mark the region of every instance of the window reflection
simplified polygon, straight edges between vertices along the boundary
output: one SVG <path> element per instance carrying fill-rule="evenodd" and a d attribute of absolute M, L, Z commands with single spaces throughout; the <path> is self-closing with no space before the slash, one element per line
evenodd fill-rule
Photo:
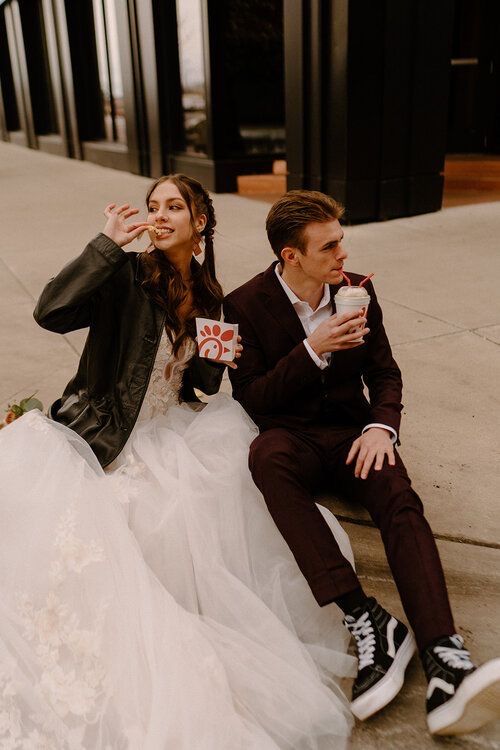
<path fill-rule="evenodd" d="M 283 13 L 283 0 L 224 0 L 224 12 L 219 19 L 218 54 L 223 61 L 224 79 L 224 94 L 228 111 L 226 121 L 228 132 L 230 123 L 238 135 L 229 139 L 236 154 L 257 155 L 274 154 L 281 157 L 285 150 L 284 104 Z"/>
<path fill-rule="evenodd" d="M 97 48 L 99 75 L 104 107 L 104 119 L 106 140 L 126 144 L 126 125 L 123 106 L 123 88 L 122 75 L 119 54 L 119 42 L 116 17 L 115 0 L 93 0 L 94 18 Z"/>
<path fill-rule="evenodd" d="M 207 139 L 205 79 L 203 52 L 202 17 L 200 0 L 176 0 L 179 55 L 185 142 L 185 151 L 205 154 L 207 150 Z"/>

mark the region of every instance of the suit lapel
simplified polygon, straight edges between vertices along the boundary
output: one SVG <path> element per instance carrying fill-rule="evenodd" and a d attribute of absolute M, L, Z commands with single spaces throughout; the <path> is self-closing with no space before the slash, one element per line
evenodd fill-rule
<path fill-rule="evenodd" d="M 306 336 L 305 331 L 295 310 L 278 280 L 275 271 L 276 261 L 263 273 L 263 292 L 262 299 L 268 310 L 276 320 L 281 327 L 291 336 L 295 344 L 300 343 Z M 336 285 L 330 285 L 330 291 L 332 310 L 332 314 L 336 312 L 334 299 L 335 295 L 343 283 Z"/>
<path fill-rule="evenodd" d="M 294 308 L 278 280 L 276 276 L 275 269 L 276 263 L 274 263 L 263 273 L 263 302 L 267 309 L 277 322 L 292 339 L 296 345 L 305 339 L 306 333 Z"/>

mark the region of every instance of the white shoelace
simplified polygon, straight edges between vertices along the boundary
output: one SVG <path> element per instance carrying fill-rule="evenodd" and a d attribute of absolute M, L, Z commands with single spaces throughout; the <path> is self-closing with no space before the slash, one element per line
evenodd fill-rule
<path fill-rule="evenodd" d="M 373 657 L 376 643 L 373 627 L 368 612 L 364 612 L 362 616 L 356 621 L 351 617 L 352 622 L 346 618 L 346 623 L 350 631 L 356 640 L 359 660 L 358 670 L 360 670 L 367 666 L 370 666 L 375 662 Z"/>
<path fill-rule="evenodd" d="M 466 670 L 471 669 L 475 667 L 470 658 L 470 654 L 467 650 L 463 649 L 448 647 L 436 646 L 434 649 L 435 654 L 447 665 L 451 666 L 453 668 Z"/>

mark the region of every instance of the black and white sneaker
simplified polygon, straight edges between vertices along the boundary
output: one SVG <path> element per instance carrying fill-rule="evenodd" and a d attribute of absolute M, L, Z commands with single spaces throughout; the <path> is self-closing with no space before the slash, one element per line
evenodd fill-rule
<path fill-rule="evenodd" d="M 471 732 L 489 722 L 500 718 L 500 658 L 493 659 L 478 667 L 471 661 L 469 652 L 464 649 L 464 642 L 461 636 L 456 635 L 444 637 L 435 642 L 422 653 L 422 660 L 428 681 L 427 700 L 427 721 L 429 730 L 432 734 L 443 735 L 453 735 Z"/>
<path fill-rule="evenodd" d="M 355 638 L 359 662 L 358 667 L 358 675 L 353 685 L 351 711 L 358 719 L 363 720 L 374 714 L 392 701 L 402 687 L 406 668 L 416 649 L 414 638 L 406 626 L 381 607 L 374 598 L 370 597 L 366 602 L 344 618 L 344 623 Z"/>

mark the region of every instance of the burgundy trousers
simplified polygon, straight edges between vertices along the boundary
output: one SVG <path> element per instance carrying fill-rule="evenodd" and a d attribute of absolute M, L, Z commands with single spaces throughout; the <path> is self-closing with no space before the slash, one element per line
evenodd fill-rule
<path fill-rule="evenodd" d="M 264 497 L 272 517 L 291 550 L 319 605 L 323 606 L 360 585 L 352 566 L 342 555 L 336 541 L 315 502 L 314 493 L 319 486 L 328 489 L 350 501 L 363 504 L 380 530 L 388 561 L 408 620 L 415 634 L 419 650 L 435 639 L 455 633 L 442 566 L 432 532 L 424 516 L 421 500 L 412 488 L 411 483 L 401 458 L 396 453 L 396 466 L 389 466 L 386 461 L 379 472 L 372 468 L 366 480 L 354 478 L 354 464 L 346 466 L 345 462 L 352 443 L 359 435 L 359 429 L 315 425 L 292 431 L 280 428 L 263 431 L 250 446 L 249 466 L 254 480 Z"/>

